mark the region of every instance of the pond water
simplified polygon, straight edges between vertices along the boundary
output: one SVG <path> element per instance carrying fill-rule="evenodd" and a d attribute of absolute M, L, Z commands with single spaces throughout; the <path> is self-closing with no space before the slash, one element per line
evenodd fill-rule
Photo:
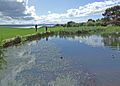
<path fill-rule="evenodd" d="M 21 45 L 14 47 L 10 47 L 4 50 L 2 54 L 4 53 L 4 57 L 3 55 L 1 55 L 0 60 L 0 86 L 119 86 L 120 84 L 120 37 L 108 36 L 93 35 L 81 36 L 76 36 L 72 35 L 74 36 L 56 36 L 45 38 L 38 40 L 30 42 L 25 43 Z M 3 56 L 4 58 L 1 57 Z"/>

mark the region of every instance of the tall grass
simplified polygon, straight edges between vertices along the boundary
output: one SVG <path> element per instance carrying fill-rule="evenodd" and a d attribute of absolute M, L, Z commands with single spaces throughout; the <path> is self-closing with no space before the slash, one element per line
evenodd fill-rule
<path fill-rule="evenodd" d="M 62 30 L 64 31 L 73 32 L 75 32 L 79 30 L 92 30 L 90 31 L 94 30 L 92 31 L 96 30 L 96 34 L 98 31 L 100 35 L 101 34 L 104 34 L 102 33 L 106 34 L 111 33 L 120 32 L 120 26 L 83 26 L 79 27 L 66 27 Z M 102 32 L 99 32 L 100 30 Z"/>

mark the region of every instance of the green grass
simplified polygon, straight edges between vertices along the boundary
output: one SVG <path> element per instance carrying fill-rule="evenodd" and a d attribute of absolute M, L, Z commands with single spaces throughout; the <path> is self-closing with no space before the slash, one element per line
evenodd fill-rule
<path fill-rule="evenodd" d="M 12 38 L 16 36 L 24 36 L 29 34 L 33 34 L 36 33 L 35 29 L 33 28 L 10 28 L 4 27 L 0 27 L 0 41 L 2 41 L 6 39 Z M 48 28 L 48 31 L 58 31 L 62 29 L 61 27 L 58 27 L 54 28 Z M 45 28 L 38 28 L 38 32 L 45 32 Z"/>
<path fill-rule="evenodd" d="M 120 26 L 110 26 L 102 28 L 104 29 L 104 32 L 101 33 L 108 34 L 113 33 L 120 32 Z"/>
<path fill-rule="evenodd" d="M 97 31 L 92 33 L 95 34 L 97 34 L 95 33 L 100 34 L 108 34 L 113 33 L 120 32 L 120 26 L 105 26 L 107 27 L 101 26 L 82 26 L 80 27 L 68 27 L 67 29 L 67 27 L 62 30 L 64 31 L 71 32 L 75 32 L 79 30 L 89 30 L 93 31 L 95 30 Z"/>
<path fill-rule="evenodd" d="M 64 28 L 62 27 L 52 27 L 50 28 L 49 26 L 48 31 L 58 31 L 63 30 L 61 31 L 75 32 L 79 30 L 95 30 L 98 32 L 92 33 L 95 34 L 95 33 L 102 34 L 107 34 L 111 33 L 120 32 L 120 27 L 118 26 L 109 26 L 105 27 L 101 26 L 83 26 L 79 27 L 67 27 L 69 28 L 65 27 Z M 12 38 L 18 36 L 24 36 L 29 34 L 33 34 L 36 33 L 34 28 L 10 28 L 0 27 L 0 41 L 2 41 L 6 39 Z M 40 28 L 39 27 L 38 32 L 45 32 L 45 28 Z"/>

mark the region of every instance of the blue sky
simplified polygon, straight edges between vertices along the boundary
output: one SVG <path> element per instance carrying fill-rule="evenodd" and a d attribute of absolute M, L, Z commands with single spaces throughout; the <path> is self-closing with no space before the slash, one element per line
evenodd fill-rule
<path fill-rule="evenodd" d="M 29 0 L 29 6 L 34 5 L 36 9 L 36 13 L 39 15 L 44 15 L 48 13 L 48 11 L 59 13 L 65 12 L 67 10 L 73 8 L 78 8 L 79 6 L 83 6 L 89 3 L 91 3 L 96 1 L 100 2 L 98 1 L 104 1 L 102 0 L 59 0 L 61 1 L 55 0 Z"/>
<path fill-rule="evenodd" d="M 79 6 L 83 6 L 89 3 L 98 2 L 103 1 L 105 0 L 68 0 L 70 1 L 66 0 L 29 0 L 29 6 L 34 5 L 36 9 L 36 13 L 39 15 L 44 15 L 48 13 L 48 11 L 54 12 L 57 13 L 62 13 L 69 9 L 74 8 L 78 8 Z"/>
<path fill-rule="evenodd" d="M 0 0 L 0 24 L 23 24 L 39 23 L 43 24 L 44 23 L 65 23 L 69 21 L 82 22 L 84 22 L 91 18 L 94 19 L 102 18 L 102 16 L 101 14 L 108 8 L 116 5 L 120 5 L 120 0 Z"/>

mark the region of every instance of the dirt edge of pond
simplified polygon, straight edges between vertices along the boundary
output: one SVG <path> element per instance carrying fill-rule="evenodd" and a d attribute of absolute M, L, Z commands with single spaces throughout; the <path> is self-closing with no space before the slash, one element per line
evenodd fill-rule
<path fill-rule="evenodd" d="M 1 46 L 4 48 L 6 48 L 12 46 L 17 45 L 24 42 L 29 41 L 40 39 L 46 37 L 50 36 L 55 34 L 55 32 L 43 32 L 45 33 L 40 33 L 32 34 L 24 36 L 16 36 L 16 37 L 4 40 Z"/>

